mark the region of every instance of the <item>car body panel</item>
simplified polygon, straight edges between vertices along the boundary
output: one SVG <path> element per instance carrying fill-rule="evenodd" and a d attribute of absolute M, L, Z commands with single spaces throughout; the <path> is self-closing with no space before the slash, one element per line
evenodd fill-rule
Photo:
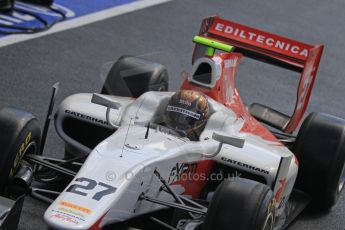
<path fill-rule="evenodd" d="M 92 94 L 74 95 L 66 99 L 58 109 L 56 123 L 57 131 L 66 142 L 75 146 L 88 157 L 78 174 L 48 209 L 45 214 L 45 220 L 49 226 L 64 229 L 98 229 L 109 224 L 128 220 L 139 215 L 146 214 L 166 207 L 140 199 L 141 195 L 148 196 L 170 202 L 174 202 L 173 196 L 161 190 L 162 183 L 154 173 L 159 172 L 160 176 L 169 183 L 175 193 L 191 198 L 197 198 L 205 187 L 213 166 L 217 164 L 262 177 L 273 192 L 277 218 L 283 216 L 285 205 L 293 190 L 298 171 L 298 161 L 292 152 L 272 134 L 270 130 L 254 118 L 247 110 L 236 87 L 235 80 L 236 71 L 243 56 L 253 56 L 273 64 L 300 72 L 301 78 L 297 91 L 297 100 L 294 112 L 286 126 L 282 128 L 284 132 L 292 132 L 300 122 L 308 102 L 322 53 L 323 47 L 303 43 L 224 20 L 216 16 L 204 19 L 198 35 L 234 46 L 244 52 L 218 53 L 211 56 L 207 56 L 199 43 L 194 50 L 192 71 L 182 83 L 181 90 L 194 90 L 204 93 L 208 98 L 211 114 L 198 142 L 177 136 L 162 126 L 164 122 L 164 110 L 173 92 L 148 92 L 135 99 L 109 96 L 109 99 L 121 105 L 120 109 L 111 111 L 111 121 L 118 127 L 115 132 L 92 149 L 85 149 L 72 141 L 61 131 L 61 124 L 66 117 L 73 116 L 104 127 L 110 127 L 105 121 L 106 108 L 91 103 Z M 218 153 L 219 143 L 212 138 L 213 133 L 243 139 L 245 144 L 241 149 L 225 143 Z M 115 190 L 95 199 L 96 193 L 100 192 L 97 188 L 100 183 L 108 185 Z M 206 65 L 211 69 L 206 74 L 206 79 L 198 76 L 200 65 Z M 198 176 L 198 179 L 182 177 L 189 174 Z M 245 34 L 254 34 L 258 39 L 254 40 Z M 157 124 L 153 127 L 148 127 L 150 123 Z M 272 46 L 274 40 L 279 46 Z M 207 180 L 199 180 L 202 175 Z M 86 182 L 80 178 L 92 180 Z M 285 47 L 280 48 L 282 41 Z M 66 113 L 67 110 L 75 113 Z M 262 43 L 262 38 L 267 43 Z M 84 219 L 80 220 L 80 214 Z M 90 194 L 85 191 L 90 190 Z"/>
<path fill-rule="evenodd" d="M 305 43 L 275 34 L 253 28 L 231 21 L 223 19 L 218 16 L 212 16 L 204 19 L 200 27 L 199 36 L 211 39 L 239 48 L 244 56 L 296 71 L 300 73 L 300 80 L 297 88 L 297 92 L 295 108 L 287 125 L 282 130 L 287 133 L 292 133 L 298 126 L 302 119 L 308 105 L 313 86 L 317 73 L 324 47 L 324 45 L 314 45 Z M 204 54 L 200 44 L 196 44 L 193 54 L 193 63 Z"/>
<path fill-rule="evenodd" d="M 160 191 L 161 183 L 154 175 L 154 170 L 158 170 L 162 177 L 170 183 L 176 193 L 196 199 L 208 180 L 199 180 L 202 176 L 207 178 L 212 166 L 216 162 L 263 176 L 271 187 L 278 170 L 279 163 L 281 156 L 292 156 L 291 152 L 285 147 L 274 142 L 266 140 L 252 134 L 241 131 L 245 122 L 242 118 L 238 118 L 237 114 L 232 110 L 208 97 L 212 113 L 204 130 L 200 137 L 202 141 L 191 141 L 185 138 L 177 137 L 158 129 L 151 128 L 147 139 L 145 139 L 147 122 L 158 123 L 162 120 L 164 109 L 172 92 L 149 92 L 124 106 L 119 127 L 114 134 L 99 144 L 90 154 L 75 178 L 47 210 L 44 217 L 49 226 L 61 229 L 88 229 L 101 219 L 100 226 L 123 221 L 142 214 L 165 208 L 166 207 L 139 200 L 141 194 L 149 195 L 153 197 L 173 202 L 173 198 L 164 192 Z M 243 149 L 225 145 L 217 156 L 210 159 L 204 155 L 217 151 L 219 143 L 211 138 L 214 132 L 244 138 L 245 144 Z M 99 200 L 91 198 L 105 187 L 99 187 L 99 183 L 108 185 L 116 189 L 112 194 L 106 195 Z M 195 181 L 181 177 L 181 168 L 191 172 L 198 177 Z M 79 181 L 78 177 L 93 181 L 94 187 L 85 190 L 85 186 L 91 185 L 89 181 Z M 58 111 L 64 111 L 66 104 L 62 103 Z M 75 193 L 71 187 L 76 185 L 80 186 Z M 67 104 L 74 108 L 73 102 Z M 119 102 L 116 97 L 113 97 L 114 101 Z M 74 102 L 79 104 L 79 99 Z"/>

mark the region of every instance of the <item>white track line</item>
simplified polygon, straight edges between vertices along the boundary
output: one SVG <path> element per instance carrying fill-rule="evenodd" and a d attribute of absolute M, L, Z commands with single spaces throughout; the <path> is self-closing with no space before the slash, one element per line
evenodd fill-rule
<path fill-rule="evenodd" d="M 116 16 L 131 12 L 149 7 L 171 1 L 173 0 L 140 0 L 134 2 L 118 6 L 108 9 L 90 14 L 63 22 L 56 25 L 52 27 L 52 28 L 45 32 L 35 34 L 25 35 L 11 35 L 0 38 L 0 47 L 2 47 L 21 42 L 40 37 L 66 30 L 78 27 L 95 22 L 99 21 Z"/>

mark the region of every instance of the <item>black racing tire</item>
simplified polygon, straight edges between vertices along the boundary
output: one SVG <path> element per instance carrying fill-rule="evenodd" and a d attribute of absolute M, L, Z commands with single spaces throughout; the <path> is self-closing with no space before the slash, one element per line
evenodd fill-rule
<path fill-rule="evenodd" d="M 297 136 L 294 152 L 299 161 L 299 171 L 296 183 L 296 187 L 312 196 L 314 201 L 313 204 L 315 207 L 326 211 L 332 208 L 336 204 L 343 189 L 344 189 L 345 175 L 344 164 L 345 166 L 345 120 L 330 115 L 319 113 L 311 113 L 304 121 Z"/>
<path fill-rule="evenodd" d="M 210 204 L 203 227 L 204 230 L 230 230 L 234 229 L 239 230 L 272 230 L 274 226 L 275 214 L 274 200 L 273 193 L 268 186 L 258 182 L 241 178 L 236 178 L 229 180 L 225 180 L 218 186 Z"/>
<path fill-rule="evenodd" d="M 146 92 L 153 91 L 168 91 L 169 79 L 167 69 L 162 65 L 158 63 L 153 62 L 143 58 L 128 56 L 121 56 L 115 63 L 112 67 L 107 76 L 103 85 L 101 93 L 103 94 L 119 96 L 130 97 L 138 97 Z"/>
<path fill-rule="evenodd" d="M 16 108 L 10 107 L 6 107 L 0 110 L 0 167 L 1 171 L 0 176 L 0 195 L 6 195 L 8 185 L 12 178 L 16 173 L 21 163 L 23 157 L 27 154 L 39 154 L 41 132 L 40 127 L 36 118 L 31 114 Z"/>

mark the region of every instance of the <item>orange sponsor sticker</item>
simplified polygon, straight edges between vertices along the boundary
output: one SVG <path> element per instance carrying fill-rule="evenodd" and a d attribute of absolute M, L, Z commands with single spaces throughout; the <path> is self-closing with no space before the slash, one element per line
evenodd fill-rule
<path fill-rule="evenodd" d="M 64 201 L 61 201 L 59 204 L 63 206 L 65 206 L 79 211 L 83 212 L 87 214 L 91 214 L 92 211 L 90 209 L 83 207 L 80 206 L 75 204 Z"/>

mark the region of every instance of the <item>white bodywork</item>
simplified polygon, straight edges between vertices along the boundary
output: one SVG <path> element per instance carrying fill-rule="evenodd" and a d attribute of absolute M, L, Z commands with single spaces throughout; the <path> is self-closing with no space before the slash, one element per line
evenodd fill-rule
<path fill-rule="evenodd" d="M 252 134 L 240 132 L 244 121 L 228 108 L 209 98 L 212 113 L 203 132 L 200 137 L 200 141 L 194 142 L 178 137 L 156 128 L 151 128 L 147 140 L 145 136 L 147 129 L 144 124 L 148 122 L 155 123 L 162 123 L 162 115 L 165 107 L 172 93 L 168 92 L 149 92 L 136 99 L 111 96 L 108 97 L 122 105 L 120 109 L 112 111 L 111 116 L 112 121 L 119 126 L 118 130 L 92 150 L 78 174 L 47 210 L 44 216 L 46 223 L 51 227 L 61 229 L 88 229 L 94 226 L 97 228 L 112 223 L 124 221 L 138 215 L 154 211 L 166 207 L 138 199 L 141 194 L 173 202 L 172 196 L 165 192 L 159 190 L 162 184 L 154 174 L 154 170 L 158 171 L 165 180 L 170 181 L 172 170 L 178 164 L 197 163 L 210 160 L 261 176 L 265 179 L 267 183 L 275 192 L 278 211 L 283 209 L 284 203 L 291 193 L 297 174 L 298 167 L 294 161 L 294 155 L 284 146 L 275 142 L 268 141 Z M 66 110 L 77 112 L 84 116 L 88 116 L 96 120 L 95 125 L 103 126 L 99 120 L 104 121 L 106 108 L 91 103 L 91 94 L 77 94 L 66 99 L 59 108 L 58 114 L 66 116 Z M 218 142 L 212 139 L 213 132 L 245 139 L 244 148 L 238 148 L 225 144 L 218 155 L 210 159 L 203 155 L 214 153 L 218 147 Z M 176 193 L 186 195 L 186 187 L 176 184 L 172 186 Z M 281 164 L 278 179 L 276 178 L 281 159 L 285 159 Z"/>

